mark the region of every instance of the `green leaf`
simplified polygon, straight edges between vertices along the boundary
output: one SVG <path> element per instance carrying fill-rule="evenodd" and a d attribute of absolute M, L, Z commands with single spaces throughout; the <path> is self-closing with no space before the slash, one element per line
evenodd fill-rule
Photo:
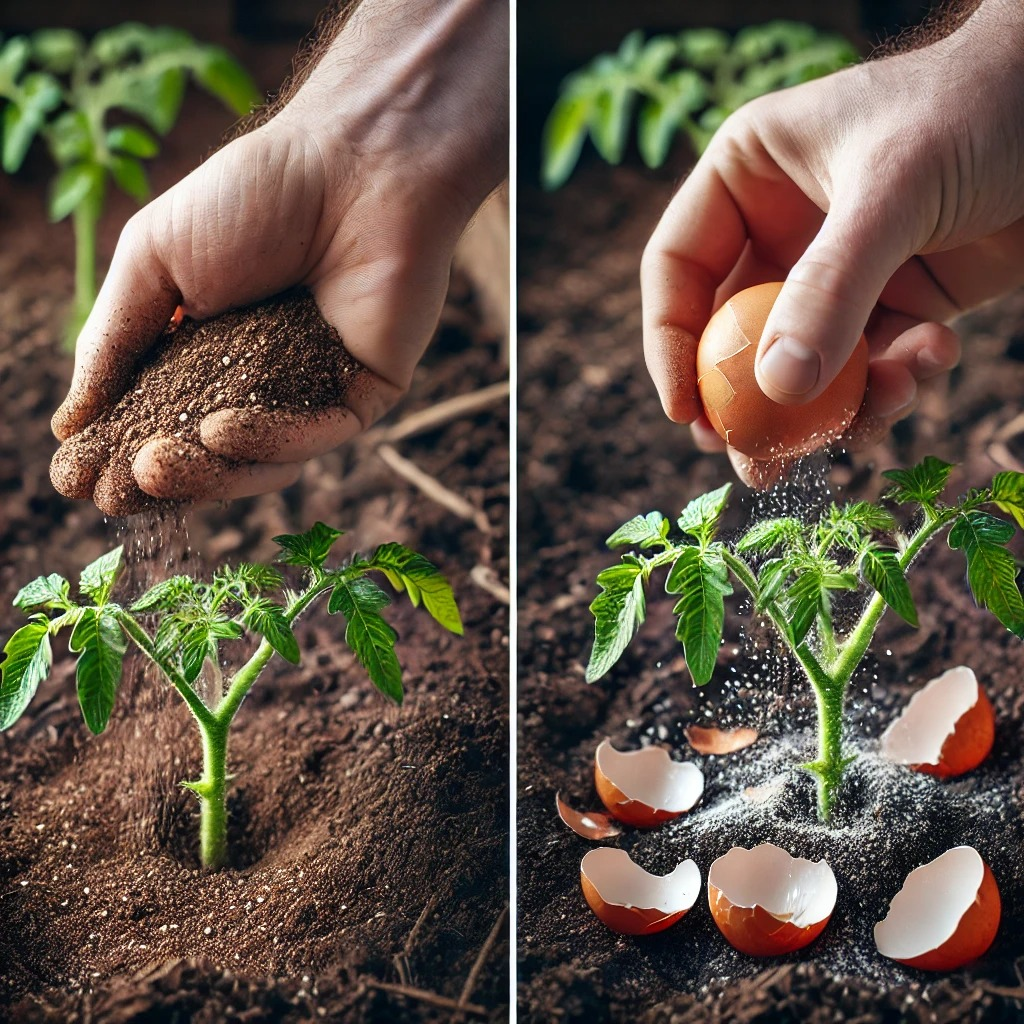
<path fill-rule="evenodd" d="M 186 87 L 186 73 L 180 68 L 174 67 L 152 76 L 125 75 L 125 87 L 120 90 L 116 106 L 140 116 L 160 135 L 166 135 L 175 124 L 183 100 Z"/>
<path fill-rule="evenodd" d="M 762 554 L 767 554 L 780 547 L 788 547 L 799 541 L 803 547 L 804 526 L 799 520 L 789 517 L 781 517 L 761 521 L 749 529 L 736 544 L 736 549 L 739 553 L 752 551 Z"/>
<path fill-rule="evenodd" d="M 730 43 L 729 36 L 721 30 L 709 28 L 705 29 L 697 29 L 683 31 L 677 37 L 678 57 L 686 64 L 699 70 L 715 70 L 729 49 Z"/>
<path fill-rule="evenodd" d="M 830 512 L 829 522 L 837 524 L 847 524 L 867 530 L 889 532 L 896 528 L 897 522 L 889 511 L 873 503 L 865 501 L 857 501 L 838 508 L 834 504 Z"/>
<path fill-rule="evenodd" d="M 182 672 L 187 682 L 191 683 L 199 677 L 206 659 L 217 660 L 217 641 L 237 639 L 243 635 L 243 629 L 238 623 L 221 616 L 204 617 L 199 617 L 180 624 L 177 632 L 164 632 L 165 621 L 158 630 L 156 644 L 158 653 L 166 657 L 170 655 L 180 661 Z"/>
<path fill-rule="evenodd" d="M 176 575 L 154 585 L 131 605 L 131 611 L 137 613 L 160 611 L 176 611 L 185 601 L 195 600 L 195 584 L 188 576 Z"/>
<path fill-rule="evenodd" d="M 272 539 L 282 548 L 283 554 L 277 559 L 280 563 L 302 566 L 315 570 L 320 570 L 334 544 L 343 532 L 317 521 L 312 528 L 304 533 L 295 535 L 279 535 Z"/>
<path fill-rule="evenodd" d="M 55 178 L 51 187 L 49 214 L 52 222 L 60 221 L 73 212 L 82 202 L 102 188 L 105 170 L 98 164 L 91 162 L 80 162 L 64 168 Z"/>
<path fill-rule="evenodd" d="M 589 120 L 590 137 L 601 156 L 610 164 L 618 165 L 623 157 L 628 137 L 635 92 L 628 80 L 613 78 L 604 82 L 604 88 L 595 96 Z"/>
<path fill-rule="evenodd" d="M 80 707 L 87 726 L 95 734 L 103 733 L 113 709 L 122 673 L 123 662 L 127 644 L 124 634 L 114 614 L 107 608 L 87 608 L 72 633 L 69 645 L 72 652 L 79 654 L 76 667 L 77 689 Z"/>
<path fill-rule="evenodd" d="M 109 130 L 106 135 L 106 144 L 112 150 L 126 153 L 139 158 L 151 158 L 159 152 L 159 141 L 151 134 L 141 127 L 133 125 L 119 125 Z"/>
<path fill-rule="evenodd" d="M 387 595 L 375 583 L 363 576 L 350 580 L 339 580 L 331 594 L 329 612 L 341 612 L 346 620 L 345 640 L 380 691 L 398 703 L 403 701 L 402 676 L 401 668 L 393 649 L 398 636 L 378 612 L 388 603 Z"/>
<path fill-rule="evenodd" d="M 214 579 L 215 583 L 256 591 L 277 590 L 283 583 L 283 577 L 279 571 L 270 566 L 258 563 L 241 563 L 235 567 L 223 566 L 215 574 Z"/>
<path fill-rule="evenodd" d="M 1005 471 L 996 475 L 993 479 L 990 493 L 992 501 L 1004 512 L 1012 516 L 1018 525 L 1024 529 L 1024 473 L 1012 471 Z"/>
<path fill-rule="evenodd" d="M 150 188 L 145 168 L 139 159 L 131 156 L 116 154 L 112 154 L 110 160 L 110 169 L 115 182 L 121 190 L 141 203 L 146 202 L 150 194 Z"/>
<path fill-rule="evenodd" d="M 14 598 L 13 604 L 23 611 L 28 612 L 40 607 L 66 609 L 71 605 L 69 594 L 70 586 L 67 580 L 55 573 L 48 576 L 40 576 L 23 587 Z"/>
<path fill-rule="evenodd" d="M 541 179 L 545 189 L 554 190 L 562 186 L 569 178 L 578 161 L 587 133 L 594 102 L 592 95 L 564 90 L 552 110 L 545 124 L 542 137 L 542 158 Z"/>
<path fill-rule="evenodd" d="M 259 599 L 247 608 L 244 617 L 245 625 L 264 637 L 275 651 L 292 664 L 299 664 L 301 657 L 299 646 L 282 607 L 266 599 Z"/>
<path fill-rule="evenodd" d="M 195 78 L 204 89 L 222 101 L 238 115 L 248 114 L 262 99 L 259 90 L 247 72 L 227 51 L 215 46 L 204 46 L 198 54 L 198 58 L 192 67 Z"/>
<path fill-rule="evenodd" d="M 594 682 L 606 674 L 619 659 L 643 622 L 646 614 L 645 581 L 642 564 L 628 554 L 621 563 L 604 570 L 597 576 L 597 583 L 602 591 L 589 606 L 595 620 L 595 638 L 586 672 L 586 682 Z"/>
<path fill-rule="evenodd" d="M 977 606 L 990 610 L 1002 624 L 1020 638 L 1024 639 L 1024 601 L 1016 583 L 1017 565 L 1013 555 L 1003 546 L 1013 537 L 1015 530 L 1013 525 L 984 512 L 975 510 L 960 515 L 949 532 L 948 543 L 951 548 L 964 551 L 967 560 L 968 580 Z"/>
<path fill-rule="evenodd" d="M 3 112 L 3 132 L 2 167 L 8 173 L 13 174 L 20 168 L 36 135 L 45 122 L 47 114 L 61 103 L 61 90 L 58 82 L 47 73 L 33 73 L 26 76 L 19 88 L 19 101 L 8 103 Z"/>
<path fill-rule="evenodd" d="M 881 596 L 887 605 L 909 624 L 917 628 L 919 623 L 914 600 L 903 572 L 900 566 L 896 552 L 884 549 L 870 548 L 861 557 L 861 570 L 865 579 Z"/>
<path fill-rule="evenodd" d="M 8 89 L 14 87 L 17 81 L 27 66 L 30 58 L 32 49 L 30 41 L 25 36 L 13 36 L 0 49 L 0 83 Z"/>
<path fill-rule="evenodd" d="M 13 634 L 3 650 L 5 657 L 0 666 L 0 730 L 6 730 L 18 720 L 35 694 L 39 684 L 47 677 L 52 663 L 52 652 L 49 639 L 49 624 L 45 615 L 37 615 Z"/>
<path fill-rule="evenodd" d="M 670 571 L 666 584 L 666 592 L 681 595 L 673 610 L 679 617 L 676 635 L 683 645 L 686 662 L 695 685 L 705 685 L 712 677 L 717 661 L 724 623 L 724 598 L 733 592 L 726 565 L 722 557 L 720 544 L 703 551 L 694 547 L 684 548 Z"/>
<path fill-rule="evenodd" d="M 792 563 L 786 558 L 774 558 L 767 561 L 762 567 L 758 575 L 759 597 L 755 610 L 762 613 L 776 598 L 781 592 L 792 571 Z"/>
<path fill-rule="evenodd" d="M 65 110 L 52 121 L 48 135 L 48 139 L 55 162 L 60 166 L 87 161 L 94 163 L 94 147 L 87 116 L 80 110 Z"/>
<path fill-rule="evenodd" d="M 660 79 L 668 69 L 677 51 L 676 41 L 671 36 L 659 35 L 651 38 L 636 56 L 633 62 L 634 67 L 637 72 L 652 79 Z"/>
<path fill-rule="evenodd" d="M 622 525 L 609 536 L 605 543 L 610 549 L 635 544 L 644 549 L 657 545 L 664 546 L 670 526 L 669 522 L 660 512 L 652 511 L 645 516 L 638 515 Z"/>
<path fill-rule="evenodd" d="M 799 573 L 784 595 L 783 603 L 794 646 L 801 644 L 806 637 L 823 603 L 827 598 L 824 585 L 824 573 L 819 566 L 809 566 Z"/>
<path fill-rule="evenodd" d="M 30 38 L 32 53 L 35 62 L 46 70 L 56 74 L 65 74 L 71 71 L 84 52 L 86 43 L 80 34 L 70 29 L 45 29 L 34 32 Z"/>
<path fill-rule="evenodd" d="M 414 606 L 418 606 L 421 601 L 428 613 L 443 627 L 458 635 L 463 635 L 463 624 L 451 586 L 446 578 L 435 565 L 423 556 L 397 543 L 390 543 L 379 546 L 366 563 L 369 568 L 378 569 L 386 576 L 398 592 L 407 591 Z"/>
<path fill-rule="evenodd" d="M 690 69 L 684 69 L 669 76 L 665 83 L 668 96 L 660 95 L 649 98 L 640 111 L 638 122 L 638 145 L 641 156 L 649 167 L 656 168 L 662 165 L 667 157 L 673 139 L 689 116 L 701 108 L 705 104 L 707 97 L 706 86 L 698 73 Z"/>
<path fill-rule="evenodd" d="M 124 566 L 123 553 L 123 546 L 119 546 L 92 562 L 82 570 L 79 583 L 80 591 L 92 599 L 96 605 L 101 606 L 106 603 L 114 585 Z"/>
<path fill-rule="evenodd" d="M 148 33 L 147 27 L 137 22 L 125 22 L 120 25 L 100 31 L 93 37 L 89 52 L 102 64 L 106 66 L 114 65 L 141 51 L 145 45 Z"/>
<path fill-rule="evenodd" d="M 887 492 L 886 497 L 899 503 L 917 503 L 931 507 L 946 487 L 953 465 L 932 456 L 926 456 L 920 463 L 906 470 L 896 469 L 885 471 L 882 475 L 896 484 Z"/>
<path fill-rule="evenodd" d="M 677 524 L 682 531 L 695 537 L 704 545 L 714 538 L 720 516 L 726 505 L 732 489 L 732 484 L 726 484 L 693 500 L 685 507 L 677 520 Z"/>

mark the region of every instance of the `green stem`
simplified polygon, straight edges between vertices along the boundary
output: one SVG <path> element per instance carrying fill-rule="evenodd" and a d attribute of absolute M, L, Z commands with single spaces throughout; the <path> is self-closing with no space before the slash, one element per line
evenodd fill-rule
<path fill-rule="evenodd" d="M 203 867 L 209 870 L 216 870 L 224 866 L 227 860 L 227 751 L 228 729 L 218 725 L 213 727 L 201 726 L 203 749 L 204 773 L 199 783 L 188 784 L 200 799 L 200 860 Z"/>
<path fill-rule="evenodd" d="M 82 328 L 96 298 L 96 257 L 97 229 L 99 218 L 98 205 L 87 196 L 74 210 L 72 215 L 75 240 L 75 292 L 71 320 L 68 327 L 69 338 L 72 342 Z"/>

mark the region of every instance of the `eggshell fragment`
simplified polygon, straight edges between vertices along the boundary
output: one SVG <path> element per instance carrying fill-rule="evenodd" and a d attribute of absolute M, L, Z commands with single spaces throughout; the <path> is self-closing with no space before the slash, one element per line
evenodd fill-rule
<path fill-rule="evenodd" d="M 592 840 L 602 840 L 622 835 L 622 830 L 618 825 L 614 824 L 610 816 L 601 812 L 580 812 L 571 807 L 562 800 L 560 794 L 556 794 L 556 804 L 559 816 L 563 822 L 581 837 Z"/>
<path fill-rule="evenodd" d="M 695 764 L 673 761 L 666 750 L 654 746 L 631 752 L 620 752 L 606 739 L 598 747 L 595 758 L 595 782 L 598 794 L 608 811 L 620 821 L 640 827 L 650 827 L 672 819 L 690 810 L 702 796 L 705 776 Z"/>
<path fill-rule="evenodd" d="M 690 724 L 684 731 L 687 740 L 696 752 L 703 755 L 723 755 L 744 749 L 752 745 L 759 737 L 758 731 L 752 728 L 744 727 L 726 730 L 715 727 L 704 727 Z"/>
<path fill-rule="evenodd" d="M 708 897 L 712 916 L 726 939 L 734 948 L 753 956 L 777 956 L 800 949 L 818 937 L 828 923 L 836 902 L 837 886 L 835 876 L 826 862 L 793 857 L 786 851 L 769 842 L 750 849 L 734 847 L 713 863 L 708 875 Z"/>
<path fill-rule="evenodd" d="M 969 667 L 958 665 L 932 680 L 913 696 L 899 717 L 890 724 L 881 737 L 880 748 L 883 756 L 896 763 L 908 765 L 913 769 L 940 777 L 950 777 L 963 774 L 977 767 L 990 753 L 994 741 L 995 723 L 992 705 Z"/>
<path fill-rule="evenodd" d="M 1001 903 L 997 884 L 991 870 L 974 848 L 963 846 L 951 849 L 934 860 L 911 871 L 901 889 L 891 901 L 886 918 L 874 927 L 876 947 L 882 955 L 912 967 L 939 971 L 956 969 L 984 954 L 994 941 L 1001 917 Z"/>
<path fill-rule="evenodd" d="M 762 393 L 755 376 L 755 359 L 760 338 L 771 309 L 782 288 L 782 283 L 766 283 L 741 291 L 726 302 L 711 318 L 700 340 L 696 356 L 698 390 L 706 413 L 715 430 L 732 448 L 755 459 L 792 458 L 812 452 L 840 436 L 848 428 L 864 399 L 868 370 L 868 349 L 865 337 L 861 337 L 845 367 L 819 397 L 803 405 L 781 405 Z"/>
<path fill-rule="evenodd" d="M 634 935 L 651 934 L 665 929 L 678 921 L 692 908 L 700 891 L 701 879 L 699 869 L 693 860 L 681 861 L 669 875 L 661 876 L 651 874 L 633 862 L 626 851 L 606 847 L 589 851 L 582 860 L 580 870 L 582 887 L 587 902 L 598 918 L 614 931 Z"/>

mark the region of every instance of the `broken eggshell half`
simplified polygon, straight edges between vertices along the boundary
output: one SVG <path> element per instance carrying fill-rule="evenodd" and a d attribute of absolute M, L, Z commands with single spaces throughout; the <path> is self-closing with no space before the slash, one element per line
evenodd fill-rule
<path fill-rule="evenodd" d="M 886 918 L 874 927 L 876 948 L 884 956 L 909 966 L 927 970 L 953 970 L 983 955 L 991 945 L 998 930 L 1001 914 L 1001 901 L 996 881 L 989 867 L 973 847 L 963 846 L 951 849 L 934 860 L 911 871 L 901 889 L 891 901 Z"/>
<path fill-rule="evenodd" d="M 597 917 L 612 930 L 625 934 L 644 935 L 662 931 L 678 921 L 692 908 L 699 894 L 701 883 L 700 871 L 693 860 L 681 861 L 672 872 L 664 876 L 651 874 L 636 864 L 624 850 L 605 847 L 590 851 L 582 858 L 580 869 L 581 883 L 586 901 Z"/>
<path fill-rule="evenodd" d="M 581 812 L 570 806 L 561 798 L 560 794 L 556 794 L 556 806 L 560 819 L 579 836 L 588 840 L 599 841 L 616 837 L 622 834 L 622 829 L 610 815 L 600 812 Z"/>
<path fill-rule="evenodd" d="M 693 763 L 674 761 L 665 749 L 653 746 L 630 752 L 619 752 L 606 738 L 598 747 L 595 757 L 595 783 L 599 797 L 609 812 L 620 821 L 639 827 L 653 827 L 689 811 L 699 801 L 704 789 L 704 775 Z"/>
<path fill-rule="evenodd" d="M 944 778 L 963 774 L 977 767 L 989 754 L 993 745 L 995 725 L 992 705 L 969 666 L 958 666 L 933 679 L 913 696 L 899 717 L 890 724 L 881 737 L 880 748 L 883 757 L 916 770 Z"/>
<path fill-rule="evenodd" d="M 734 847 L 713 863 L 708 875 L 708 897 L 712 916 L 723 935 L 734 948 L 753 956 L 776 956 L 792 952 L 806 946 L 821 934 L 833 912 L 838 890 L 834 873 L 825 861 L 816 862 L 791 856 L 788 852 L 770 843 L 765 843 L 750 849 Z"/>

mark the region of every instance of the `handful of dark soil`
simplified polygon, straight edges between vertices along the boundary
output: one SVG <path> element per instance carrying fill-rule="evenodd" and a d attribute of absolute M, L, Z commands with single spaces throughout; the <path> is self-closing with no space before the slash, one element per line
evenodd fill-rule
<path fill-rule="evenodd" d="M 189 493 L 189 459 L 201 450 L 200 425 L 205 416 L 218 410 L 245 408 L 260 412 L 315 413 L 340 406 L 364 369 L 347 351 L 338 332 L 323 319 L 312 296 L 304 289 L 296 289 L 202 322 L 186 318 L 176 325 L 172 322 L 139 363 L 135 377 L 118 403 L 79 433 L 65 440 L 51 462 L 51 479 L 55 488 L 67 498 L 92 499 L 103 512 L 112 516 L 124 516 L 150 509 L 185 503 L 187 496 L 175 502 L 155 498 L 140 490 L 132 470 L 133 460 L 145 444 L 158 436 L 181 441 L 182 481 L 177 489 L 183 496 Z M 211 465 L 231 470 L 241 463 L 202 450 L 202 477 L 207 480 Z"/>

